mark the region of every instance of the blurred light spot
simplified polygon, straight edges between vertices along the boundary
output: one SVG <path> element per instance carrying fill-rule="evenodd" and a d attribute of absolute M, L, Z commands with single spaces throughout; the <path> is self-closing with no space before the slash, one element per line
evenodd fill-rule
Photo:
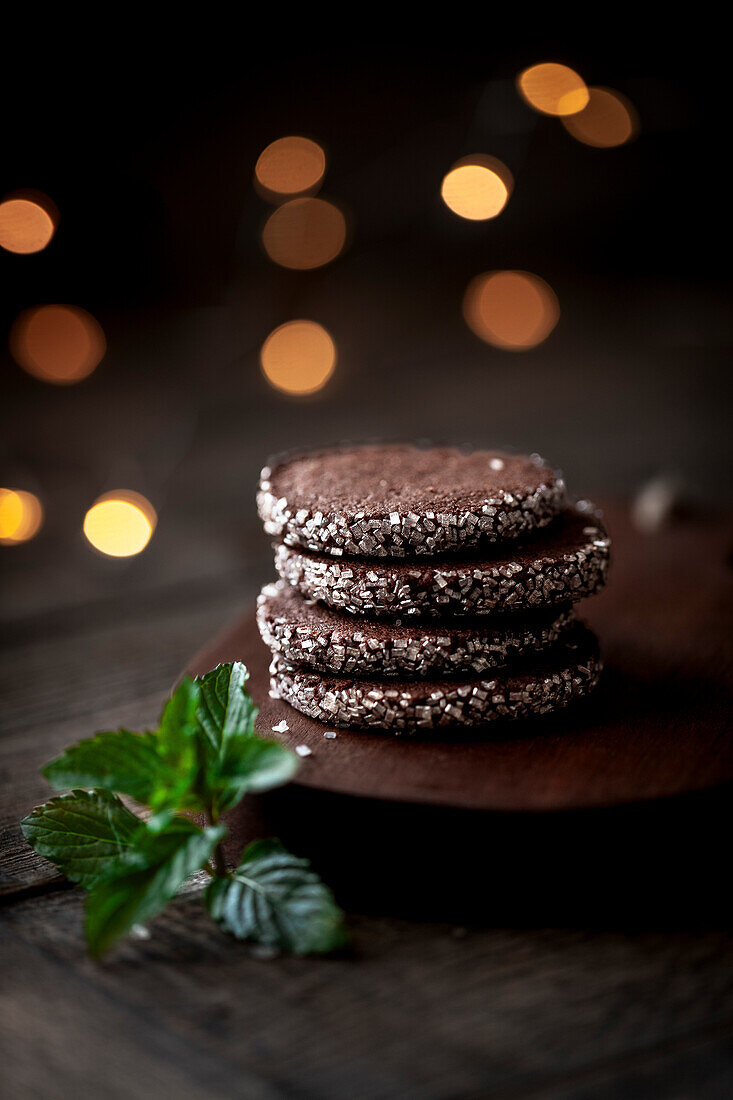
<path fill-rule="evenodd" d="M 266 378 L 275 388 L 291 394 L 311 394 L 322 388 L 333 373 L 336 362 L 336 347 L 329 333 L 317 323 L 305 320 L 295 320 L 279 326 L 266 338 L 261 351 L 261 365 Z"/>
<path fill-rule="evenodd" d="M 40 193 L 30 192 L 11 196 L 0 202 L 0 247 L 17 254 L 30 254 L 43 250 L 50 242 L 55 232 L 57 220 L 57 211 L 50 199 Z"/>
<path fill-rule="evenodd" d="M 95 318 L 81 308 L 65 305 L 48 305 L 31 308 L 20 314 L 12 326 L 10 336 L 10 351 L 19 365 L 37 378 L 57 384 L 71 384 L 81 380 L 93 372 L 105 354 L 106 343 L 103 331 Z"/>
<path fill-rule="evenodd" d="M 638 492 L 631 505 L 631 517 L 636 527 L 646 533 L 651 533 L 665 526 L 673 516 L 676 506 L 680 504 L 682 499 L 682 487 L 676 479 L 668 476 L 659 476 L 648 481 Z"/>
<path fill-rule="evenodd" d="M 271 214 L 263 230 L 263 244 L 268 255 L 276 263 L 284 267 L 302 270 L 315 268 L 325 265 L 337 257 L 343 248 L 346 237 L 346 223 L 343 213 L 331 202 L 318 198 L 298 198 L 285 203 Z"/>
<path fill-rule="evenodd" d="M 601 148 L 608 148 L 622 145 L 634 137 L 638 129 L 638 118 L 632 104 L 618 92 L 605 88 L 591 87 L 589 103 L 581 112 L 563 120 L 564 126 L 573 137 L 590 146 Z"/>
<path fill-rule="evenodd" d="M 43 520 L 43 511 L 39 499 L 33 494 L 24 490 L 0 488 L 0 545 L 14 545 L 32 539 L 40 528 Z"/>
<path fill-rule="evenodd" d="M 524 70 L 517 79 L 518 87 L 525 100 L 536 110 L 542 113 L 555 116 L 564 116 L 573 115 L 582 110 L 589 103 L 589 92 L 582 78 L 573 70 L 565 65 L 554 63 L 541 63 Z"/>
<path fill-rule="evenodd" d="M 142 495 L 130 490 L 114 490 L 99 497 L 86 514 L 82 528 L 87 539 L 96 549 L 109 556 L 124 557 L 136 555 L 146 547 L 155 529 L 157 518 L 155 511 L 149 501 Z"/>
<path fill-rule="evenodd" d="M 291 197 L 315 190 L 324 176 L 326 164 L 325 152 L 316 142 L 301 136 L 289 136 L 278 139 L 266 147 L 260 155 L 255 167 L 255 179 L 267 197 Z"/>
<path fill-rule="evenodd" d="M 464 297 L 463 310 L 466 322 L 476 335 L 494 346 L 509 350 L 521 350 L 535 347 L 547 338 L 557 323 L 560 313 L 558 301 L 553 291 L 546 282 L 534 274 L 518 271 L 494 271 L 477 276 L 469 285 Z"/>
<path fill-rule="evenodd" d="M 453 166 L 443 179 L 441 190 L 441 196 L 448 207 L 461 217 L 472 220 L 485 220 L 497 216 L 505 206 L 513 188 L 513 178 L 508 168 L 495 158 L 478 154 L 464 158 Z"/>

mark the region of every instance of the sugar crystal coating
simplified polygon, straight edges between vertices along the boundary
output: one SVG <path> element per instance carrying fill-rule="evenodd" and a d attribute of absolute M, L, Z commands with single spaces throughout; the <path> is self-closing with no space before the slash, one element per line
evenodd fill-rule
<path fill-rule="evenodd" d="M 322 675 L 305 670 L 288 668 L 276 653 L 270 669 L 273 684 L 281 697 L 297 710 L 330 726 L 367 730 L 386 730 L 400 735 L 453 726 L 475 726 L 499 719 L 521 719 L 547 714 L 589 694 L 597 685 L 602 669 L 595 636 L 580 624 L 576 624 L 569 640 L 552 647 L 540 658 L 518 664 L 515 668 L 479 678 L 426 681 L 417 680 L 385 682 Z"/>
<path fill-rule="evenodd" d="M 403 624 L 354 618 L 307 600 L 284 582 L 266 585 L 258 598 L 257 621 L 263 639 L 273 653 L 278 653 L 288 665 L 327 673 L 409 677 L 446 676 L 460 673 L 477 675 L 543 648 L 558 640 L 575 620 L 569 607 L 457 625 L 447 622 L 419 622 L 411 620 Z"/>
<path fill-rule="evenodd" d="M 288 545 L 334 556 L 401 558 L 438 555 L 518 537 L 549 524 L 563 507 L 566 489 L 562 478 L 538 456 L 517 456 L 495 451 L 464 452 L 456 448 L 438 447 L 423 449 L 405 444 L 340 447 L 301 455 L 262 470 L 257 501 L 266 532 Z"/>
<path fill-rule="evenodd" d="M 475 616 L 529 610 L 575 602 L 598 591 L 605 584 L 611 545 L 600 518 L 592 512 L 568 508 L 547 532 L 507 548 L 497 548 L 494 557 L 448 559 L 440 562 L 343 561 L 278 544 L 275 549 L 275 564 L 280 576 L 305 596 L 348 614 L 395 618 L 419 617 Z"/>

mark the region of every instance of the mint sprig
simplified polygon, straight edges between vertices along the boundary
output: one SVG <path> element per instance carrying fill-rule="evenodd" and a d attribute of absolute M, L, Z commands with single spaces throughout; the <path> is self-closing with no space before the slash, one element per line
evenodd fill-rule
<path fill-rule="evenodd" d="M 104 731 L 67 749 L 42 770 L 53 787 L 74 789 L 37 807 L 20 825 L 27 842 L 71 880 L 88 889 L 86 933 L 90 952 L 99 956 L 135 925 L 151 919 L 173 898 L 191 875 L 204 869 L 212 876 L 204 898 L 209 912 L 222 928 L 239 938 L 299 954 L 329 952 L 346 943 L 345 920 L 330 891 L 305 861 L 295 857 L 276 840 L 254 842 L 246 848 L 236 869 L 228 871 L 221 846 L 226 830 L 219 815 L 237 805 L 247 791 L 264 791 L 288 782 L 301 764 L 297 756 L 276 741 L 260 738 L 255 731 L 256 708 L 245 687 L 249 675 L 243 663 L 219 665 L 201 678 L 184 678 L 164 707 L 157 730 L 137 733 L 126 730 Z M 119 793 L 151 808 L 146 821 L 123 805 Z M 202 826 L 186 815 L 191 812 L 205 818 Z"/>

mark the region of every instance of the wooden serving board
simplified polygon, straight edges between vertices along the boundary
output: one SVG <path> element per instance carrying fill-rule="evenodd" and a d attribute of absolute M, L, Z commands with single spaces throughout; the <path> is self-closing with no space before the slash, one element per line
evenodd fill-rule
<path fill-rule="evenodd" d="M 243 660 L 251 670 L 250 690 L 260 707 L 258 730 L 291 746 L 308 745 L 313 754 L 305 759 L 295 782 L 304 787 L 340 795 L 486 811 L 541 811 L 592 808 L 666 797 L 733 782 L 732 700 L 733 522 L 727 519 L 685 517 L 650 535 L 635 530 L 626 508 L 608 508 L 606 516 L 614 546 L 608 590 L 581 605 L 580 614 L 599 635 L 606 665 L 601 685 L 592 699 L 564 712 L 540 720 L 490 724 L 470 736 L 458 728 L 425 739 L 340 730 L 335 740 L 324 739 L 324 726 L 269 696 L 269 652 L 260 640 L 251 608 L 198 654 L 186 671 L 200 674 L 221 661 Z M 284 718 L 290 729 L 282 735 L 271 732 Z"/>

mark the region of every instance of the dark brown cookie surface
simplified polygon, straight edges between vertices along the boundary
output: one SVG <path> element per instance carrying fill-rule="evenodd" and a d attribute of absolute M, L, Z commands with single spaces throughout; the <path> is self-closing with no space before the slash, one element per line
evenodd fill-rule
<path fill-rule="evenodd" d="M 400 626 L 386 620 L 372 621 L 346 616 L 325 606 L 305 599 L 292 587 L 282 582 L 265 586 L 258 600 L 257 621 L 261 636 L 273 653 L 279 654 L 285 664 L 326 673 L 381 677 L 439 677 L 461 674 L 477 675 L 549 646 L 563 636 L 574 620 L 572 609 L 563 607 L 526 615 L 515 615 L 476 622 L 464 620 L 462 624 L 411 621 Z"/>
<path fill-rule="evenodd" d="M 275 563 L 279 574 L 305 596 L 350 614 L 392 618 L 466 616 L 531 610 L 575 602 L 598 591 L 605 584 L 611 544 L 602 522 L 589 507 L 582 509 L 578 506 L 566 509 L 551 527 L 530 539 L 508 545 L 495 546 L 481 558 L 454 558 L 439 562 L 415 561 L 397 562 L 381 559 L 371 561 L 339 560 L 278 544 L 275 550 Z"/>
<path fill-rule="evenodd" d="M 549 524 L 565 504 L 564 480 L 537 456 L 516 456 L 497 451 L 475 451 L 469 454 L 452 447 L 419 448 L 405 443 L 336 448 L 298 456 L 262 470 L 257 505 L 267 533 L 282 539 L 285 544 L 335 556 L 382 557 L 405 557 L 440 554 L 517 537 Z"/>
<path fill-rule="evenodd" d="M 597 685 L 602 668 L 595 635 L 577 622 L 564 640 L 539 655 L 519 663 L 512 669 L 477 678 L 400 681 L 358 680 L 347 677 L 325 676 L 309 671 L 289 669 L 276 653 L 271 666 L 271 690 L 297 710 L 330 726 L 368 730 L 387 730 L 396 734 L 407 734 L 453 726 L 462 727 L 480 725 L 498 719 L 517 719 L 543 715 L 584 697 Z"/>

